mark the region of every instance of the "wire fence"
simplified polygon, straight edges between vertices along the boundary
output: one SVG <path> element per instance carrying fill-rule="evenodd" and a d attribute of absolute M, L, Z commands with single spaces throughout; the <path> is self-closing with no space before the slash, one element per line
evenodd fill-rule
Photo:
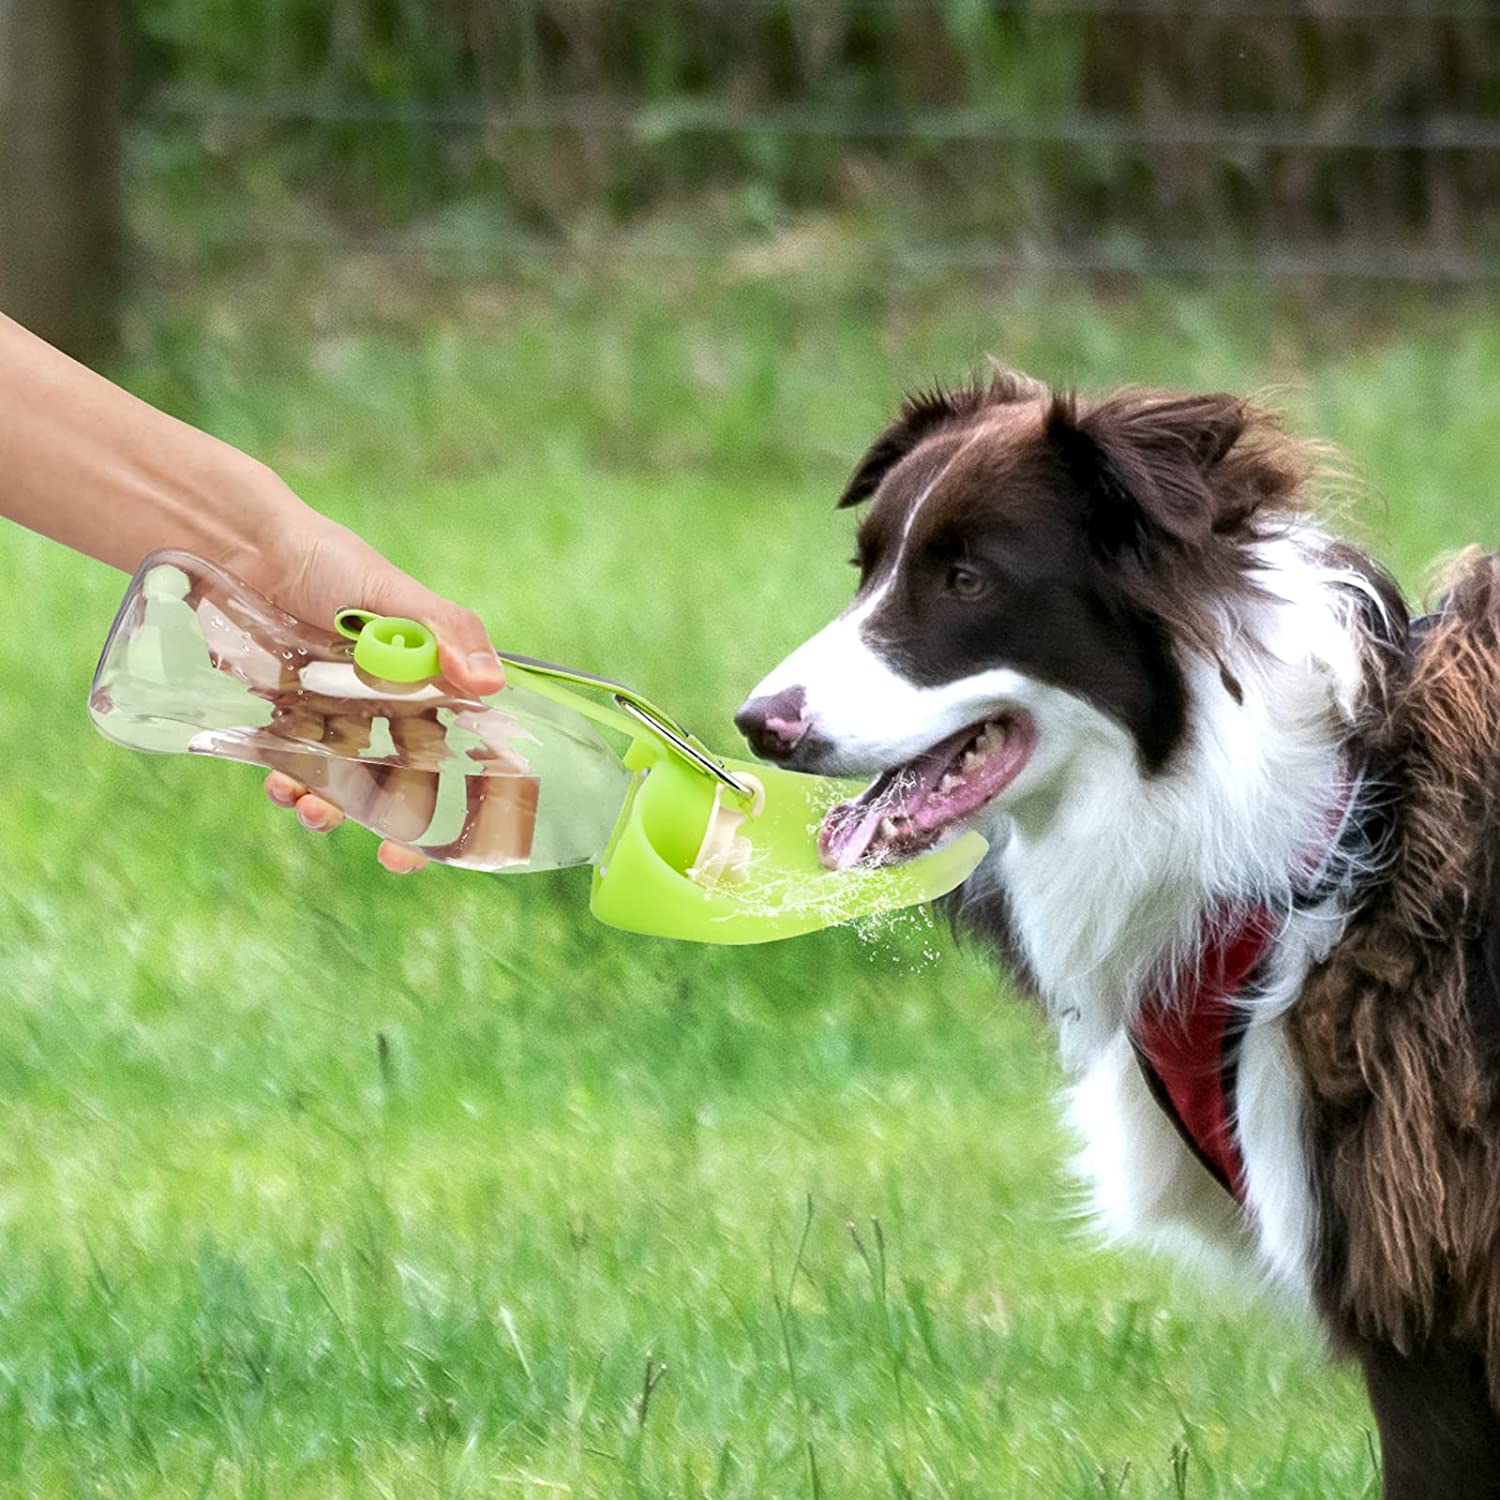
<path fill-rule="evenodd" d="M 188 0 L 147 0 L 140 38 L 133 180 L 148 193 L 191 161 L 224 186 L 226 211 L 200 218 L 201 243 L 215 249 L 348 251 L 440 260 L 462 274 L 495 275 L 515 260 L 560 254 L 707 261 L 827 216 L 859 227 L 878 269 L 1252 274 L 1482 283 L 1500 274 L 1500 7 L 1454 0 L 1303 0 L 870 0 L 332 0 L 262 0 L 239 13 L 233 36 Z"/>

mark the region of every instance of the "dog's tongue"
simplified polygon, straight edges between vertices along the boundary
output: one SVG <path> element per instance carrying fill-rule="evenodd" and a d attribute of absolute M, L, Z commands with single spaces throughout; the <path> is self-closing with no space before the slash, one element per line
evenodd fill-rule
<path fill-rule="evenodd" d="M 858 798 L 833 808 L 826 817 L 819 834 L 819 850 L 823 863 L 833 869 L 845 869 L 862 860 L 879 835 L 884 820 L 910 819 L 913 831 L 927 832 L 922 815 L 929 801 L 937 796 L 943 777 L 950 770 L 954 755 L 975 733 L 966 728 L 918 757 L 881 774 Z"/>
<path fill-rule="evenodd" d="M 912 760 L 881 774 L 862 795 L 829 811 L 819 833 L 819 854 L 825 866 L 842 871 L 858 863 L 888 863 L 910 858 L 935 846 L 944 836 L 1007 787 L 1027 764 L 1035 745 L 1035 729 L 1028 715 L 1018 711 L 998 720 L 962 730 Z"/>

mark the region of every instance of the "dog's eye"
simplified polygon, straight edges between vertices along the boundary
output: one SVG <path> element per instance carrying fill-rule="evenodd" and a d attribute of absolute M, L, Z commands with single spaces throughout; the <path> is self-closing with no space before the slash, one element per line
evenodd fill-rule
<path fill-rule="evenodd" d="M 957 564 L 950 568 L 946 579 L 948 591 L 961 600 L 973 600 L 979 598 L 988 590 L 989 582 L 985 576 L 967 565 Z"/>

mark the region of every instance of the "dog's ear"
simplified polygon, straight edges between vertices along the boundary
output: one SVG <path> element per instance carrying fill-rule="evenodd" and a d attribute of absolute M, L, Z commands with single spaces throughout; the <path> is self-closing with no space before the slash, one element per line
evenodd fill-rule
<path fill-rule="evenodd" d="M 982 404 L 982 394 L 969 386 L 950 393 L 939 385 L 906 397 L 895 420 L 883 430 L 857 464 L 838 501 L 839 508 L 858 505 L 873 495 L 886 473 L 928 436 L 949 421 L 971 414 Z"/>
<path fill-rule="evenodd" d="M 1223 513 L 1229 497 L 1216 494 L 1214 473 L 1246 429 L 1250 414 L 1244 402 L 1230 395 L 1172 396 L 1127 392 L 1083 409 L 1072 396 L 1057 396 L 1050 405 L 1044 423 L 1046 439 L 1068 473 L 1089 496 L 1087 523 L 1092 542 L 1108 556 L 1155 537 L 1184 547 L 1203 543 L 1228 516 Z"/>
<path fill-rule="evenodd" d="M 896 419 L 881 433 L 856 466 L 838 502 L 839 507 L 855 506 L 872 497 L 886 473 L 927 437 L 948 422 L 973 415 L 984 407 L 1022 400 L 1039 400 L 1047 394 L 1043 383 L 993 364 L 988 380 L 950 391 L 938 385 L 906 397 Z"/>

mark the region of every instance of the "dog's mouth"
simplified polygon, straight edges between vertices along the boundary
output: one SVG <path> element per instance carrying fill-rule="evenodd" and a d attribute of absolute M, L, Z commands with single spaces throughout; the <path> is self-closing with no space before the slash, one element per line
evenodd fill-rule
<path fill-rule="evenodd" d="M 821 862 L 833 869 L 900 862 L 932 849 L 958 830 L 960 825 L 1006 789 L 1030 761 L 1037 739 L 1032 716 L 1020 710 L 1007 710 L 955 734 L 911 760 L 880 774 L 860 797 L 835 807 L 825 817 L 818 837 Z"/>

